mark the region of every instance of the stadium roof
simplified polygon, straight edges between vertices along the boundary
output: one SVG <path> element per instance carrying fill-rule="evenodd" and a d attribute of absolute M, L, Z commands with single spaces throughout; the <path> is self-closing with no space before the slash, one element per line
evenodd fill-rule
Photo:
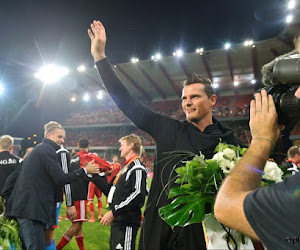
<path fill-rule="evenodd" d="M 263 65 L 269 62 L 278 56 L 294 49 L 292 41 L 294 34 L 300 27 L 300 21 L 289 26 L 276 37 L 261 41 L 254 41 L 253 45 L 247 46 L 241 44 L 237 46 L 232 46 L 229 50 L 222 49 L 206 51 L 202 52 L 185 54 L 180 57 L 173 56 L 163 57 L 159 60 L 142 60 L 135 63 L 129 62 L 114 65 L 114 69 L 119 77 L 125 84 L 131 93 L 140 100 L 144 100 L 148 102 L 169 99 L 176 99 L 180 97 L 183 82 L 191 72 L 196 72 L 203 76 L 211 79 L 214 83 L 219 85 L 218 90 L 226 95 L 249 93 L 260 83 L 261 75 L 260 71 Z M 95 90 L 95 85 L 99 85 L 101 82 L 96 69 L 90 69 L 85 72 L 77 74 L 82 74 L 79 85 L 84 86 L 85 89 Z M 240 83 L 238 87 L 234 87 L 234 82 Z M 257 80 L 255 85 L 250 82 L 253 80 Z M 81 89 L 76 93 L 82 94 Z"/>

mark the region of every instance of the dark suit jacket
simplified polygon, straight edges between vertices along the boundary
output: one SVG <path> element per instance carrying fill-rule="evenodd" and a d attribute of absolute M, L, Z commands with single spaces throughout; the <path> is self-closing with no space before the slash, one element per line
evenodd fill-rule
<path fill-rule="evenodd" d="M 55 220 L 56 216 L 55 195 L 55 190 L 56 186 L 61 186 L 67 183 L 70 183 L 83 177 L 85 173 L 83 169 L 78 170 L 67 174 L 64 173 L 57 158 L 56 152 L 60 147 L 52 141 L 44 138 L 42 143 L 36 146 L 23 163 L 14 189 L 8 201 L 6 209 L 6 216 L 10 217 L 25 218 L 42 222 L 43 223 L 52 225 L 56 224 Z"/>

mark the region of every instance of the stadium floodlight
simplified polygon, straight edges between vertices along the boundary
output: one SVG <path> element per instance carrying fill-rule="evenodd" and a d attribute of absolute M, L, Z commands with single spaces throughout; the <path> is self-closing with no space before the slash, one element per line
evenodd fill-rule
<path fill-rule="evenodd" d="M 227 50 L 231 47 L 231 44 L 230 43 L 226 43 L 224 47 L 226 51 Z"/>
<path fill-rule="evenodd" d="M 239 82 L 235 81 L 233 83 L 234 86 L 238 86 L 239 84 Z"/>
<path fill-rule="evenodd" d="M 196 49 L 196 53 L 203 53 L 204 51 L 204 49 L 202 48 L 198 49 L 200 48 Z"/>
<path fill-rule="evenodd" d="M 155 61 L 160 60 L 162 56 L 161 55 L 160 53 L 156 53 L 155 55 L 151 56 L 151 59 Z"/>
<path fill-rule="evenodd" d="M 244 46 L 252 46 L 254 44 L 253 40 L 247 40 L 244 42 Z"/>
<path fill-rule="evenodd" d="M 83 97 L 84 102 L 85 101 L 89 101 L 90 98 L 88 94 L 86 93 Z"/>
<path fill-rule="evenodd" d="M 183 51 L 181 49 L 177 49 L 179 50 L 175 50 L 177 51 L 173 53 L 173 56 L 181 57 L 183 55 Z"/>
<path fill-rule="evenodd" d="M 286 23 L 291 23 L 293 19 L 293 16 L 292 15 L 288 15 L 286 18 Z"/>
<path fill-rule="evenodd" d="M 47 64 L 40 68 L 38 72 L 35 75 L 35 77 L 42 81 L 42 82 L 46 84 L 50 84 L 58 82 L 58 81 L 69 73 L 69 71 L 67 68 L 54 65 L 55 64 Z"/>
<path fill-rule="evenodd" d="M 103 100 L 103 91 L 100 90 L 97 95 L 97 99 L 101 100 L 102 98 Z"/>
<path fill-rule="evenodd" d="M 70 100 L 73 102 L 75 102 L 76 101 L 76 97 L 72 97 Z"/>
<path fill-rule="evenodd" d="M 132 63 L 136 63 L 140 61 L 139 60 L 138 58 L 132 58 L 131 61 Z"/>
<path fill-rule="evenodd" d="M 251 82 L 251 84 L 256 84 L 256 80 L 254 79 L 252 79 Z"/>
<path fill-rule="evenodd" d="M 217 89 L 219 86 L 219 84 L 217 83 L 213 83 L 212 85 L 214 89 Z"/>
<path fill-rule="evenodd" d="M 0 94 L 1 96 L 4 92 L 4 88 L 3 84 L 0 83 Z"/>
<path fill-rule="evenodd" d="M 84 72 L 86 69 L 84 65 L 79 65 L 81 66 L 77 67 L 78 72 Z"/>
<path fill-rule="evenodd" d="M 288 5 L 288 9 L 294 9 L 296 4 L 297 3 L 293 0 L 289 1 Z"/>
<path fill-rule="evenodd" d="M 155 57 L 156 60 L 160 60 L 161 58 L 161 54 L 159 53 L 158 52 L 155 56 Z"/>

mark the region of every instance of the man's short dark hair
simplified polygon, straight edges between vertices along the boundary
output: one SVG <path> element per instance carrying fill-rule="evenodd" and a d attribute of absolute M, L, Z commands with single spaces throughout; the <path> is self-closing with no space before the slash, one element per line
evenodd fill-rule
<path fill-rule="evenodd" d="M 89 140 L 84 138 L 81 138 L 79 141 L 79 147 L 84 149 L 89 147 L 90 143 L 89 145 Z"/>
<path fill-rule="evenodd" d="M 211 80 L 207 78 L 205 78 L 194 72 L 193 73 L 189 75 L 186 81 L 184 81 L 183 87 L 187 86 L 192 84 L 199 83 L 204 85 L 204 90 L 207 96 L 210 97 L 215 94 L 214 88 L 213 88 Z"/>

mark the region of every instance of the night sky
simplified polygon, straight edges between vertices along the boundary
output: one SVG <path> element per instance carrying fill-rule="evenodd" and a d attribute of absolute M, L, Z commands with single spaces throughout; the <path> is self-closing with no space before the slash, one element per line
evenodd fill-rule
<path fill-rule="evenodd" d="M 68 110 L 63 95 L 59 95 L 59 89 L 46 89 L 37 106 L 36 98 L 42 90 L 42 84 L 34 78 L 34 74 L 43 63 L 55 63 L 76 69 L 81 63 L 92 67 L 93 62 L 90 52 L 90 42 L 87 32 L 90 24 L 94 19 L 101 20 L 106 28 L 108 38 L 107 49 L 107 54 L 112 63 L 128 62 L 133 55 L 141 60 L 149 59 L 154 53 L 159 52 L 164 56 L 170 56 L 176 49 L 181 48 L 186 52 L 194 52 L 196 48 L 203 47 L 207 50 L 222 48 L 225 42 L 238 44 L 249 38 L 260 40 L 276 36 L 285 26 L 284 19 L 287 13 L 286 7 L 287 1 L 271 0 L 251 0 L 169 1 L 162 0 L 158 1 L 141 0 L 137 1 L 87 1 L 63 1 L 38 1 L 21 0 L 17 1 L 1 1 L 0 12 L 0 81 L 5 85 L 6 91 L 0 99 L 0 134 L 4 133 L 7 123 L 7 132 L 14 136 L 20 136 L 24 137 L 41 129 L 44 123 L 50 119 L 61 120 Z M 59 104 L 62 108 L 57 108 Z"/>

